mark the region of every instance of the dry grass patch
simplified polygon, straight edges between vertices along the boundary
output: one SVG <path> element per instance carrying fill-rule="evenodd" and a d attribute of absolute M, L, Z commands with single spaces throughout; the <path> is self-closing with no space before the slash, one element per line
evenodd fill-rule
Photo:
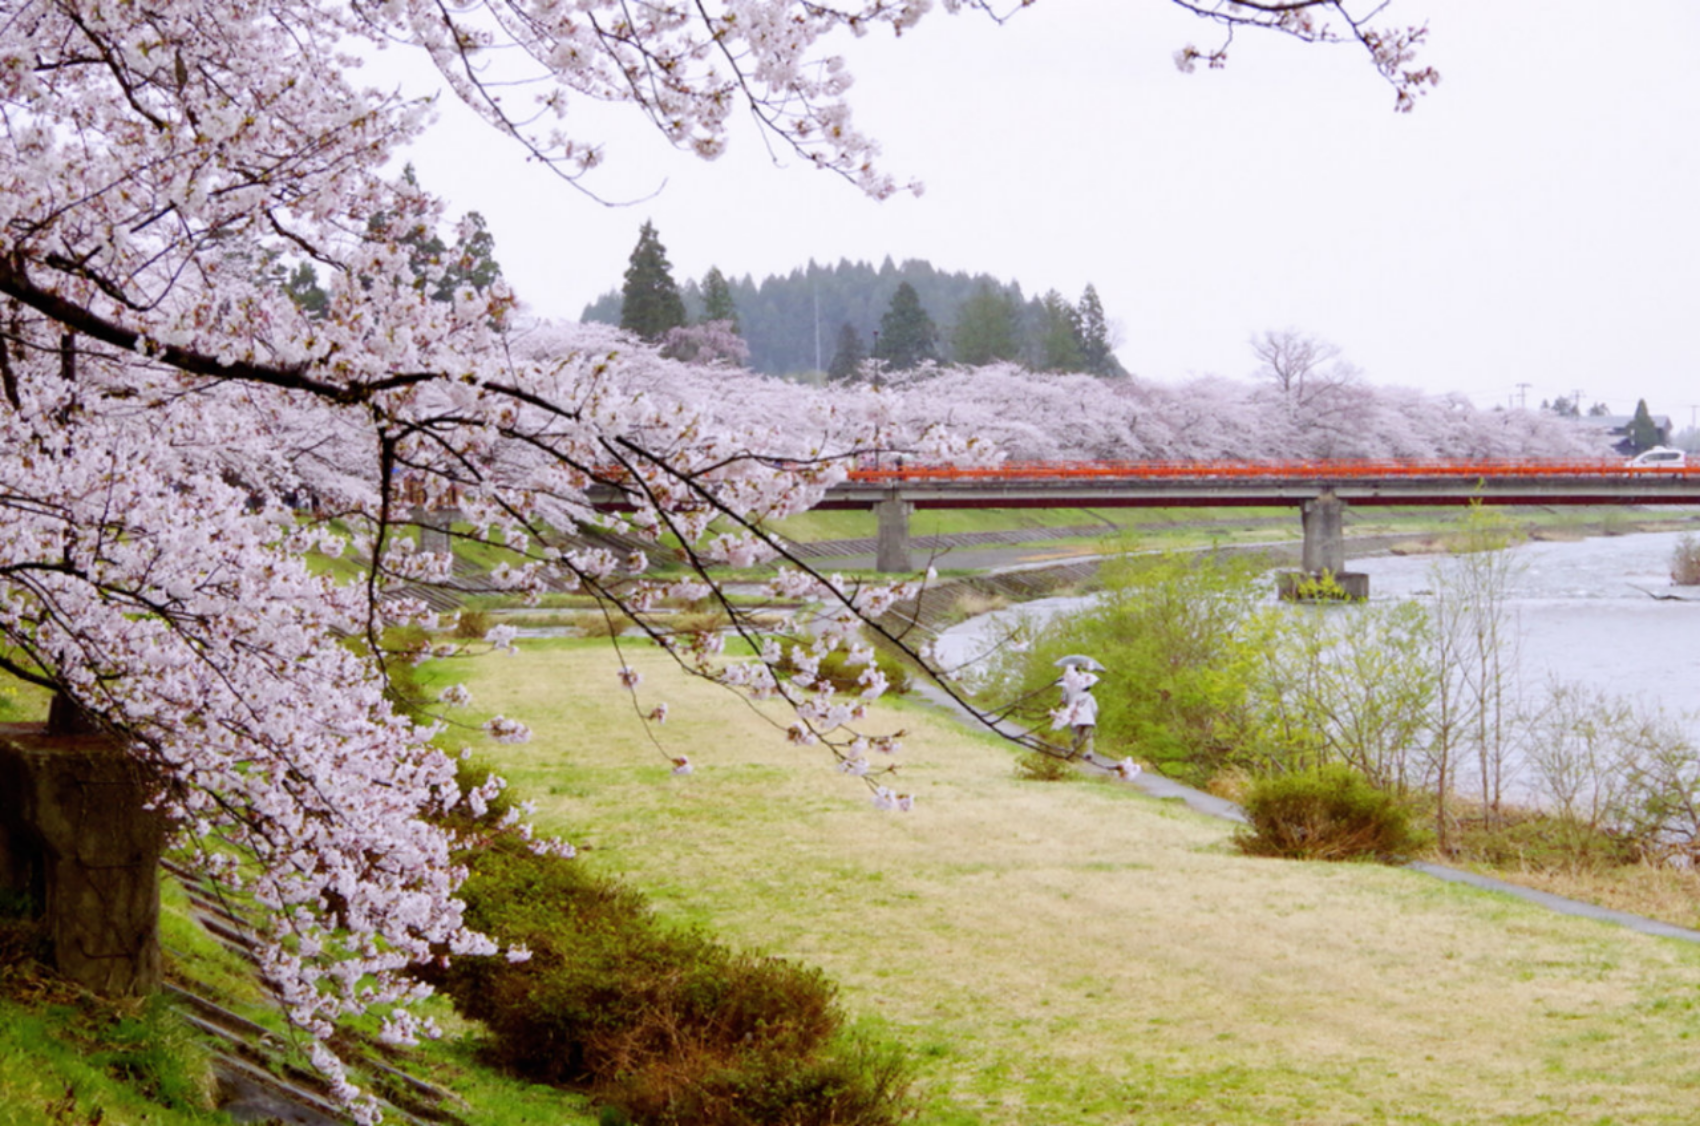
<path fill-rule="evenodd" d="M 1509 882 L 1700 931 L 1700 872 L 1642 865 L 1627 865 L 1607 868 L 1552 869 L 1548 868 L 1505 869 L 1477 866 L 1480 871 Z"/>
<path fill-rule="evenodd" d="M 538 734 L 530 745 L 484 747 L 540 804 L 539 819 L 642 887 L 675 917 L 708 922 L 723 939 L 818 964 L 842 984 L 849 1009 L 875 1018 L 924 1055 L 930 1121 L 1030 1122 L 1687 1120 L 1700 1079 L 1690 1040 L 1700 1035 L 1700 951 L 1387 868 L 1260 861 L 1233 853 L 1229 828 L 1106 782 L 1026 783 L 1014 779 L 1008 747 L 973 737 L 923 706 L 893 706 L 881 723 L 908 729 L 898 786 L 918 798 L 910 815 L 880 814 L 818 749 L 789 747 L 755 710 L 711 686 L 683 678 L 652 651 L 627 657 L 646 676 L 636 706 L 619 688 L 607 646 L 554 642 L 475 666 L 471 684 L 481 707 L 527 718 Z M 636 715 L 664 698 L 673 711 L 655 749 Z M 697 774 L 671 777 L 667 755 L 689 754 Z"/>

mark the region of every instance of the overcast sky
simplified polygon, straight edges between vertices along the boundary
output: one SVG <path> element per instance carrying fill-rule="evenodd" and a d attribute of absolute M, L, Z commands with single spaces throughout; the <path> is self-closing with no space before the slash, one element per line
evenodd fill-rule
<path fill-rule="evenodd" d="M 1640 396 L 1685 427 L 1700 411 L 1700 70 L 1692 66 L 1700 9 L 1692 0 L 1648 0 L 1612 9 L 1590 0 L 1393 0 L 1384 20 L 1430 25 L 1423 61 L 1440 68 L 1444 81 L 1407 116 L 1392 112 L 1393 94 L 1355 47 L 1308 47 L 1266 34 L 1240 33 L 1227 71 L 1179 74 L 1172 56 L 1184 44 L 1215 45 L 1215 30 L 1162 0 L 1042 0 L 1001 28 L 980 17 L 933 15 L 913 34 L 847 39 L 857 124 L 881 140 L 888 171 L 925 181 L 925 194 L 872 203 L 846 182 L 769 153 L 752 128 L 735 133 L 729 154 L 714 164 L 671 150 L 630 110 L 581 116 L 583 136 L 605 143 L 607 163 L 590 185 L 615 208 L 592 202 L 445 106 L 438 128 L 411 154 L 425 186 L 489 220 L 505 272 L 535 313 L 573 320 L 598 293 L 617 287 L 642 221 L 653 218 L 681 283 L 717 264 L 728 276 L 780 274 L 809 262 L 925 258 L 938 267 L 1020 281 L 1030 295 L 1054 287 L 1073 301 L 1091 281 L 1122 336 L 1117 355 L 1133 373 L 1159 381 L 1251 374 L 1250 335 L 1289 326 L 1330 340 L 1374 382 L 1466 393 L 1480 405 L 1574 395 L 1627 414 Z"/>

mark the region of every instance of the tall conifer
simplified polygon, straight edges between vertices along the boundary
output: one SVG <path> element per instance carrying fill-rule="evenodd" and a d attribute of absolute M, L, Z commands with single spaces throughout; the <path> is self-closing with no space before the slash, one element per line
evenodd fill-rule
<path fill-rule="evenodd" d="M 684 325 L 686 321 L 685 309 L 662 244 L 652 223 L 646 219 L 624 275 L 620 327 L 651 341 L 659 341 L 670 329 Z"/>
<path fill-rule="evenodd" d="M 881 318 L 880 335 L 874 350 L 875 357 L 887 361 L 893 369 L 913 369 L 925 360 L 938 360 L 937 344 L 938 336 L 936 325 L 921 304 L 916 289 L 906 281 L 898 287 L 887 312 Z"/>

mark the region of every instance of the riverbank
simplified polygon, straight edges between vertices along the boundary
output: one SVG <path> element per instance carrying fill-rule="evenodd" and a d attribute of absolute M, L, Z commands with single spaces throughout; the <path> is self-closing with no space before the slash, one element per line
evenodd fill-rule
<path fill-rule="evenodd" d="M 1553 685 L 1584 687 L 1602 710 L 1629 699 L 1642 714 L 1656 717 L 1662 700 L 1672 720 L 1687 710 L 1700 659 L 1689 640 L 1696 625 L 1694 607 L 1663 593 L 1678 534 L 1636 535 L 1644 526 L 1618 521 L 1607 526 L 1612 536 L 1590 539 L 1545 533 L 1517 552 L 1528 574 L 1517 584 L 1528 604 L 1514 602 L 1510 614 L 1527 638 L 1521 651 L 1532 716 Z M 1700 926 L 1700 872 L 1612 862 L 1620 850 L 1602 848 L 1578 857 L 1575 834 L 1563 825 L 1507 808 L 1512 826 L 1488 832 L 1465 818 L 1467 853 L 1432 861 L 1466 865 L 1473 871 L 1522 886 L 1689 928 Z M 1380 600 L 1420 597 L 1434 582 L 1434 559 L 1408 555 L 1411 545 L 1359 541 L 1355 550 Z M 1027 603 L 1002 575 L 963 580 L 932 593 L 923 617 L 928 625 L 942 630 L 967 612 L 1004 608 L 1015 614 Z M 1077 591 L 1089 588 L 1092 576 L 1076 563 L 1065 575 L 1031 570 L 1018 573 L 1021 587 L 1042 595 L 1064 582 Z M 996 630 L 940 648 L 948 666 L 985 650 Z M 1525 775 L 1506 790 L 1512 804 L 1540 779 L 1525 763 Z M 1103 748 L 1113 758 L 1141 755 L 1137 747 Z M 1659 519 L 1652 527 L 1669 528 L 1673 522 Z"/>

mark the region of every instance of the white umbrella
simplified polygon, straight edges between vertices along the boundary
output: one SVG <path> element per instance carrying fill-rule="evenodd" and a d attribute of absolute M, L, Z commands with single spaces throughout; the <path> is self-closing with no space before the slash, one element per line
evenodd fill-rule
<path fill-rule="evenodd" d="M 1073 667 L 1082 668 L 1089 672 L 1097 673 L 1104 672 L 1106 667 L 1095 659 L 1085 655 L 1071 654 L 1058 659 L 1053 664 L 1059 667 Z"/>

